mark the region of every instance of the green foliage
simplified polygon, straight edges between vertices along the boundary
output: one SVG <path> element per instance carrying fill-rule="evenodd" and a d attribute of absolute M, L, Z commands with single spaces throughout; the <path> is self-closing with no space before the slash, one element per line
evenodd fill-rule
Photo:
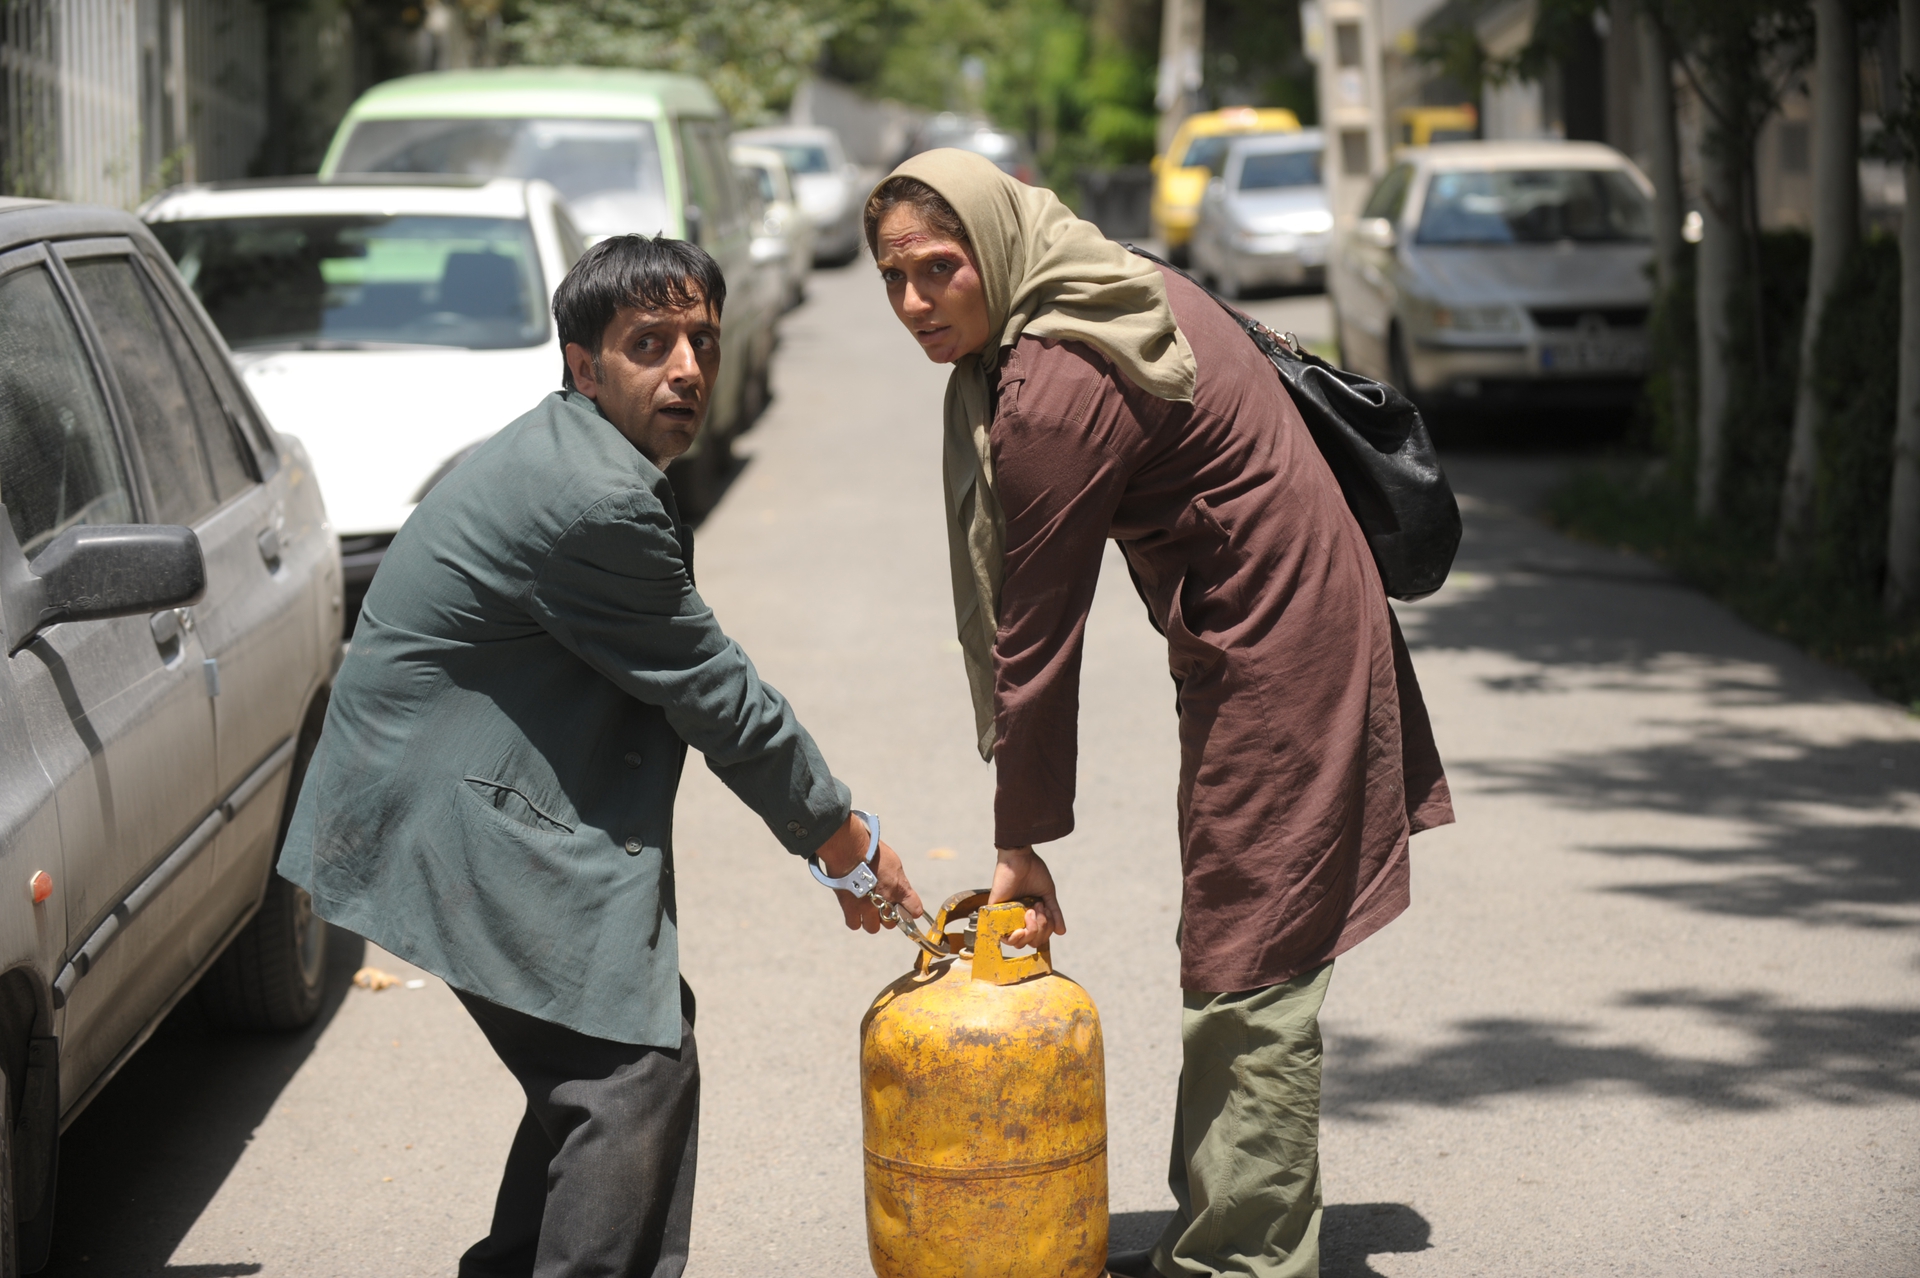
<path fill-rule="evenodd" d="M 1599 465 L 1575 477 L 1551 501 L 1554 522 L 1578 536 L 1650 555 L 1721 599 L 1755 625 L 1793 641 L 1824 660 L 1852 669 L 1885 695 L 1920 709 L 1920 619 L 1888 620 L 1879 604 L 1885 564 L 1900 315 L 1898 243 L 1883 236 L 1860 246 L 1845 268 L 1816 341 L 1814 374 L 1820 450 L 1814 513 L 1814 553 L 1784 571 L 1772 557 L 1773 535 L 1790 428 L 1808 251 L 1804 236 L 1778 233 L 1761 241 L 1760 306 L 1736 314 L 1732 339 L 1737 372 L 1725 432 L 1727 452 L 1721 517 L 1706 525 L 1693 518 L 1692 429 L 1672 408 L 1673 378 L 1691 379 L 1695 365 L 1691 260 L 1656 306 L 1653 322 L 1656 359 L 1649 390 L 1654 445 L 1665 457 L 1651 470 Z"/>
<path fill-rule="evenodd" d="M 1282 107 L 1292 110 L 1307 125 L 1318 122 L 1314 70 L 1302 46 L 1298 4 L 1259 0 L 1207 0 L 1204 75 L 1207 93 L 1215 106 L 1244 105 Z"/>
<path fill-rule="evenodd" d="M 1720 517 L 1733 532 L 1770 551 L 1775 535 L 1791 434 L 1811 244 L 1805 232 L 1792 230 L 1766 233 L 1758 240 L 1758 288 L 1737 296 L 1730 315 L 1729 340 L 1738 374 L 1731 384 L 1722 432 L 1724 454 Z M 1758 306 L 1750 300 L 1757 291 Z"/>
<path fill-rule="evenodd" d="M 1671 286 L 1657 293 L 1649 320 L 1650 363 L 1644 416 L 1651 424 L 1652 451 L 1663 457 L 1678 482 L 1691 486 L 1697 452 L 1696 412 L 1698 377 L 1698 337 L 1695 283 L 1697 251 L 1694 245 L 1684 245 Z"/>
<path fill-rule="evenodd" d="M 1850 596 L 1871 605 L 1880 596 L 1886 568 L 1897 378 L 1896 342 L 1900 326 L 1900 256 L 1897 241 L 1882 235 L 1859 245 L 1845 266 L 1826 310 L 1816 344 L 1814 388 L 1818 407 L 1819 467 L 1816 484 L 1814 570 Z"/>
<path fill-rule="evenodd" d="M 508 10 L 496 42 L 508 60 L 527 64 L 616 66 L 684 72 L 705 79 L 738 123 L 751 124 L 771 119 L 784 108 L 817 59 L 831 24 L 794 0 L 518 0 Z"/>

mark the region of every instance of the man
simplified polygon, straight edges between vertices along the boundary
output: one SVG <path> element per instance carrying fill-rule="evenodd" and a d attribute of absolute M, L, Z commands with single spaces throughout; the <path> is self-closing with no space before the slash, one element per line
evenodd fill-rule
<path fill-rule="evenodd" d="M 489 1236 L 461 1258 L 461 1276 L 679 1275 L 686 1266 L 697 1135 L 698 1082 L 693 995 L 679 977 L 671 831 L 673 799 L 689 744 L 795 856 L 812 857 L 845 886 L 868 886 L 846 876 L 869 859 L 883 897 L 917 913 L 921 906 L 892 850 L 875 839 L 783 698 L 763 682 L 693 589 L 691 540 L 662 471 L 697 438 L 718 376 L 725 284 L 713 259 L 692 244 L 629 235 L 604 241 L 580 258 L 553 302 L 565 359 L 565 387 L 503 430 L 430 492 L 396 538 L 367 596 L 286 841 L 279 871 L 311 893 L 317 914 L 446 979 L 526 1092 L 527 1108 L 507 1159 Z M 883 919 L 864 893 L 838 892 L 847 925 L 877 932 Z"/>

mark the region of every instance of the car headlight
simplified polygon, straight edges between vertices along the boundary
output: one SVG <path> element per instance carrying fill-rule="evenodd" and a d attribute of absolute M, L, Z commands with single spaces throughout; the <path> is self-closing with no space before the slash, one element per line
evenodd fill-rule
<path fill-rule="evenodd" d="M 1279 219 L 1278 226 L 1281 231 L 1297 235 L 1323 234 L 1330 231 L 1334 225 L 1331 213 L 1322 209 L 1309 209 L 1286 214 Z"/>
<path fill-rule="evenodd" d="M 1432 329 L 1465 333 L 1520 333 L 1523 328 L 1523 318 L 1518 308 L 1510 305 L 1471 305 L 1451 306 L 1429 303 L 1424 306 L 1426 322 Z"/>

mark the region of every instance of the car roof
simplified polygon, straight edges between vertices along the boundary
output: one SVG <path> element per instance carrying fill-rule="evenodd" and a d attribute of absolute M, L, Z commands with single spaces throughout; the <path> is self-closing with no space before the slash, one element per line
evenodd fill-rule
<path fill-rule="evenodd" d="M 34 241 L 94 236 L 131 236 L 152 244 L 151 236 L 139 219 L 123 210 L 99 206 L 40 200 L 0 199 L 0 251 Z"/>
<path fill-rule="evenodd" d="M 724 116 L 724 110 L 708 86 L 696 77 L 675 73 L 577 67 L 506 67 L 431 72 L 391 79 L 368 90 L 350 108 L 347 119 L 480 118 L 549 118 L 658 119 L 667 115 Z"/>
<path fill-rule="evenodd" d="M 462 178 L 421 181 L 421 175 L 406 174 L 365 179 L 354 177 L 325 181 L 314 179 L 259 179 L 180 186 L 161 193 L 141 208 L 141 215 L 151 221 L 186 220 L 217 217 L 282 216 L 305 214 L 406 214 L 524 218 L 527 214 L 529 180 L 508 178 Z"/>
<path fill-rule="evenodd" d="M 827 127 L 794 125 L 790 126 L 769 126 L 738 131 L 732 135 L 733 140 L 750 143 L 765 143 L 788 142 L 829 144 L 838 145 L 838 135 Z"/>
<path fill-rule="evenodd" d="M 1179 127 L 1190 136 L 1210 135 L 1248 131 L 1270 132 L 1300 130 L 1301 124 L 1293 111 L 1281 108 L 1230 107 L 1188 116 Z"/>
<path fill-rule="evenodd" d="M 1541 165 L 1581 168 L 1627 168 L 1631 163 L 1617 150 L 1599 143 L 1544 140 L 1507 140 L 1440 143 L 1404 151 L 1401 158 L 1406 162 L 1419 163 L 1432 170 L 1536 167 Z"/>
<path fill-rule="evenodd" d="M 731 148 L 731 156 L 736 163 L 757 165 L 775 169 L 785 169 L 786 161 L 781 152 L 766 146 L 758 146 L 739 140 L 739 135 L 735 135 Z"/>
<path fill-rule="evenodd" d="M 1324 146 L 1324 135 L 1319 129 L 1307 129 L 1296 132 L 1254 134 L 1232 141 L 1229 146 L 1229 154 L 1257 154 L 1309 150 Z"/>

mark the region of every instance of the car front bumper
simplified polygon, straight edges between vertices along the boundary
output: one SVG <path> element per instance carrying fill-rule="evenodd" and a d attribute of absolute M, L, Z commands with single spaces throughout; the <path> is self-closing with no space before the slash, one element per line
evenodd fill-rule
<path fill-rule="evenodd" d="M 1553 331 L 1506 335 L 1430 334 L 1416 336 L 1407 353 L 1410 379 L 1416 394 L 1462 400 L 1524 397 L 1570 403 L 1632 400 L 1644 380 L 1649 355 L 1645 331 L 1631 330 L 1595 335 Z"/>
<path fill-rule="evenodd" d="M 1226 272 L 1242 286 L 1255 287 L 1263 285 L 1298 285 L 1322 278 L 1327 258 L 1329 235 L 1280 235 L 1228 241 L 1224 249 Z"/>

